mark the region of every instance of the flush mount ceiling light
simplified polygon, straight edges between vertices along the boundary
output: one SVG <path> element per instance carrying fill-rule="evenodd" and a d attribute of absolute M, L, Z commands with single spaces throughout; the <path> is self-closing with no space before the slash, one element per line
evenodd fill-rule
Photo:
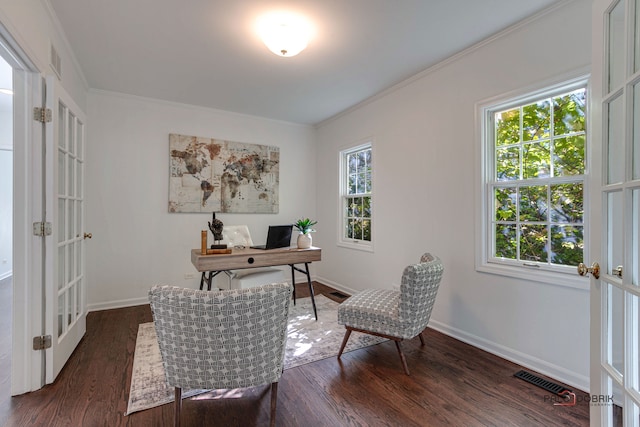
<path fill-rule="evenodd" d="M 283 12 L 274 12 L 261 17 L 258 23 L 258 32 L 264 43 L 273 53 L 279 56 L 288 57 L 295 56 L 307 47 L 311 32 L 309 23 L 301 16 L 293 13 Z"/>

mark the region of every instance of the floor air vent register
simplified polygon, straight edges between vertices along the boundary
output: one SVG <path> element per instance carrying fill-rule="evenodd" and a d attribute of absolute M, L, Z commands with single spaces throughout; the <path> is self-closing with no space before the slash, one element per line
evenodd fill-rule
<path fill-rule="evenodd" d="M 338 291 L 333 291 L 335 292 L 330 292 L 330 294 L 336 297 L 343 299 L 348 297 L 348 295 L 346 295 Z"/>
<path fill-rule="evenodd" d="M 544 379 L 532 373 L 521 370 L 514 374 L 514 376 L 539 387 L 551 393 L 555 394 L 564 398 L 569 396 L 564 392 L 572 392 L 572 390 L 553 382 Z"/>

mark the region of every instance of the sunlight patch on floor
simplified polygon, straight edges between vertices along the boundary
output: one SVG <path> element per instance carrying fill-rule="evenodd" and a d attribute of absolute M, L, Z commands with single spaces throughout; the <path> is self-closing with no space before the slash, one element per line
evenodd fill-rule
<path fill-rule="evenodd" d="M 217 390 L 198 395 L 191 398 L 191 400 L 209 400 L 228 399 L 232 399 L 241 398 L 250 393 L 251 389 L 247 388 L 244 389 L 239 389 Z"/>

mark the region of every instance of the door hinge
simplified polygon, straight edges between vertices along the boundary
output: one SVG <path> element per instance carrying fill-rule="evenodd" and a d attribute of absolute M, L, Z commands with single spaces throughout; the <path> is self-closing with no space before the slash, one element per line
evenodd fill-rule
<path fill-rule="evenodd" d="M 52 234 L 52 224 L 49 222 L 34 222 L 33 225 L 33 235 L 36 236 L 48 236 Z"/>
<path fill-rule="evenodd" d="M 51 335 L 46 335 L 44 336 L 37 336 L 33 338 L 33 350 L 42 350 L 50 348 L 52 344 L 51 337 Z"/>
<path fill-rule="evenodd" d="M 33 119 L 42 123 L 47 123 L 52 121 L 52 113 L 51 109 L 42 107 L 34 107 L 33 112 Z"/>

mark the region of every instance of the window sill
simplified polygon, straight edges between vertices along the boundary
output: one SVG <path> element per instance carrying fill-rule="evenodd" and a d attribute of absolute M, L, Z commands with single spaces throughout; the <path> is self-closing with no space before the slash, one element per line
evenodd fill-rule
<path fill-rule="evenodd" d="M 337 246 L 349 249 L 353 249 L 368 252 L 374 252 L 373 245 L 370 243 L 358 243 L 354 241 L 338 241 Z"/>
<path fill-rule="evenodd" d="M 589 291 L 590 287 L 590 278 L 579 276 L 577 272 L 573 274 L 539 270 L 531 268 L 503 265 L 492 263 L 484 263 L 476 266 L 476 271 L 484 273 L 493 274 L 515 278 L 523 280 L 538 282 L 554 286 L 568 287 L 585 291 Z"/>

